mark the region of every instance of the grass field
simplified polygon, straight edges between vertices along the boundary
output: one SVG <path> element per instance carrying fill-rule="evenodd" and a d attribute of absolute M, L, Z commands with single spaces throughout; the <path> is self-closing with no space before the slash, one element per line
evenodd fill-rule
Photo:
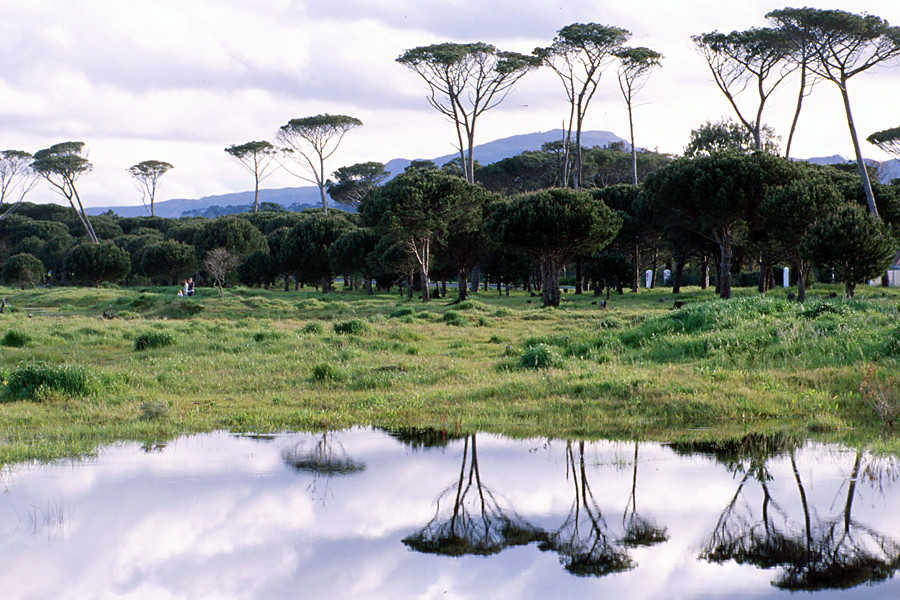
<path fill-rule="evenodd" d="M 862 288 L 853 302 L 828 297 L 837 287 L 817 286 L 804 306 L 786 300 L 782 289 L 761 297 L 753 290 L 738 290 L 731 301 L 716 300 L 712 292 L 689 289 L 676 297 L 665 289 L 611 297 L 607 308 L 600 308 L 596 296 L 567 294 L 560 309 L 547 309 L 526 293 L 481 292 L 458 306 L 443 298 L 426 304 L 391 294 L 293 292 L 240 288 L 226 290 L 224 298 L 207 288 L 192 298 L 176 298 L 174 288 L 66 288 L 26 290 L 0 288 L 8 306 L 0 321 L 0 463 L 92 454 L 100 444 L 123 439 L 159 445 L 177 434 L 222 429 L 258 433 L 357 426 L 426 427 L 544 437 L 632 437 L 657 440 L 725 438 L 751 432 L 787 429 L 896 451 L 900 444 L 884 423 L 894 418 L 900 401 L 900 289 Z M 682 309 L 671 309 L 675 299 L 686 302 Z"/>

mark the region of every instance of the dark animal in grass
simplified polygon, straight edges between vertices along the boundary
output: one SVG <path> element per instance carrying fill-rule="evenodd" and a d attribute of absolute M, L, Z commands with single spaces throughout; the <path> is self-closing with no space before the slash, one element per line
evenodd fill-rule
<path fill-rule="evenodd" d="M 683 307 L 684 306 L 684 302 L 680 301 L 674 301 L 673 309 L 679 309 Z"/>
<path fill-rule="evenodd" d="M 661 298 L 658 298 L 658 303 L 663 303 L 667 301 L 667 298 L 663 297 L 659 297 Z"/>
<path fill-rule="evenodd" d="M 835 298 L 837 297 L 837 293 L 833 292 L 828 296 L 831 298 Z"/>
<path fill-rule="evenodd" d="M 788 295 L 787 293 L 786 299 L 789 301 L 794 301 L 796 296 L 795 295 L 794 293 L 789 293 Z"/>

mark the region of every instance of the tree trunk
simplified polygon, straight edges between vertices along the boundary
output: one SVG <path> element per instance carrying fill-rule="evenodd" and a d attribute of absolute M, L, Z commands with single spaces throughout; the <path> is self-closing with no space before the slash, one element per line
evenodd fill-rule
<path fill-rule="evenodd" d="M 632 286 L 632 292 L 637 293 L 639 289 L 641 276 L 640 271 L 640 246 L 636 241 L 633 245 L 632 253 L 633 263 L 632 267 L 633 273 Z"/>
<path fill-rule="evenodd" d="M 841 83 L 839 86 L 843 99 L 847 121 L 850 131 L 855 152 L 858 170 L 860 175 L 869 211 L 876 219 L 880 219 L 864 159 L 862 155 L 857 133 L 851 111 L 849 99 L 846 86 L 846 79 L 842 79 Z"/>
<path fill-rule="evenodd" d="M 428 285 L 428 274 L 423 265 L 420 264 L 419 267 L 420 285 L 422 293 L 422 298 L 423 302 L 428 302 L 430 299 L 430 291 Z"/>
<path fill-rule="evenodd" d="M 704 251 L 701 258 L 701 271 L 700 284 L 701 290 L 706 290 L 709 286 L 709 259 L 708 254 Z"/>
<path fill-rule="evenodd" d="M 682 253 L 679 252 L 675 254 L 675 261 L 673 267 L 672 277 L 673 285 L 673 294 L 680 293 L 682 284 L 682 278 L 684 267 L 684 262 Z"/>
<path fill-rule="evenodd" d="M 464 269 L 458 269 L 458 297 L 457 302 L 461 302 L 466 300 L 468 295 L 467 274 Z"/>
<path fill-rule="evenodd" d="M 804 303 L 806 298 L 806 277 L 805 270 L 801 262 L 798 261 L 795 265 L 797 272 L 797 280 L 798 292 L 797 299 L 799 303 Z"/>
<path fill-rule="evenodd" d="M 542 290 L 542 299 L 544 306 L 551 306 L 558 307 L 560 303 L 560 292 L 558 276 L 559 274 L 559 268 L 555 260 L 551 259 L 546 259 L 541 262 Z"/>
<path fill-rule="evenodd" d="M 584 261 L 580 258 L 576 260 L 575 271 L 575 294 L 579 295 L 583 293 L 583 281 L 584 277 L 583 272 L 583 267 Z"/>
<path fill-rule="evenodd" d="M 472 270 L 471 287 L 471 291 L 478 293 L 481 279 L 480 274 L 480 269 L 477 264 Z"/>
<path fill-rule="evenodd" d="M 721 259 L 720 276 L 721 282 L 720 293 L 720 297 L 724 299 L 731 299 L 731 273 L 730 273 L 732 258 L 732 250 L 730 240 L 725 238 L 720 245 Z"/>

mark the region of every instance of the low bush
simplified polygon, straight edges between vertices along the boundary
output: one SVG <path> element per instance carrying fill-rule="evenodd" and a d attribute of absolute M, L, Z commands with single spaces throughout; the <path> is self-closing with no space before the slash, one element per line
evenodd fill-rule
<path fill-rule="evenodd" d="M 561 366 L 561 360 L 559 356 L 551 346 L 542 343 L 536 345 L 530 346 L 523 351 L 519 357 L 519 367 L 526 369 L 541 369 L 557 367 Z"/>
<path fill-rule="evenodd" d="M 449 325 L 458 326 L 466 326 L 468 322 L 467 318 L 459 312 L 453 311 L 452 310 L 445 313 L 442 318 L 443 322 Z"/>
<path fill-rule="evenodd" d="M 320 335 L 324 333 L 324 327 L 321 322 L 316 321 L 312 321 L 307 323 L 302 329 L 302 332 L 306 334 L 311 334 Z"/>
<path fill-rule="evenodd" d="M 175 339 L 171 333 L 159 331 L 146 332 L 140 335 L 135 339 L 134 348 L 137 351 L 156 348 L 160 348 L 174 345 Z"/>
<path fill-rule="evenodd" d="M 96 377 L 87 369 L 77 365 L 48 365 L 44 363 L 30 363 L 18 367 L 10 373 L 6 384 L 8 393 L 14 398 L 40 400 L 45 398 L 47 392 L 56 392 L 73 397 L 82 397 L 90 395 L 96 390 Z"/>
<path fill-rule="evenodd" d="M 142 402 L 140 420 L 157 420 L 162 419 L 168 416 L 170 409 L 169 404 L 161 400 Z"/>
<path fill-rule="evenodd" d="M 370 327 L 365 321 L 357 319 L 349 319 L 351 320 L 334 323 L 333 328 L 334 332 L 338 334 L 348 334 L 359 335 L 369 331 Z"/>
<path fill-rule="evenodd" d="M 336 382 L 345 380 L 345 374 L 336 366 L 330 363 L 318 363 L 313 367 L 312 374 L 312 379 L 319 382 L 330 381 Z"/>
<path fill-rule="evenodd" d="M 24 347 L 31 339 L 28 335 L 20 331 L 11 329 L 6 332 L 0 340 L 0 345 L 7 347 Z"/>

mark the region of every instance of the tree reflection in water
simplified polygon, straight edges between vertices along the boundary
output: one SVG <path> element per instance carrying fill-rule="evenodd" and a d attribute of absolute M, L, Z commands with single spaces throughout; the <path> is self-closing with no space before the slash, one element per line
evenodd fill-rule
<path fill-rule="evenodd" d="M 637 480 L 639 457 L 639 443 L 635 442 L 632 485 L 630 496 L 623 517 L 624 534 L 622 542 L 626 547 L 650 546 L 667 541 L 668 537 L 667 529 L 656 524 L 653 519 L 640 515 L 637 510 Z"/>
<path fill-rule="evenodd" d="M 896 479 L 899 471 L 896 459 L 880 457 L 858 450 L 845 483 L 846 495 L 837 514 L 822 518 L 809 501 L 796 460 L 796 451 L 801 444 L 782 437 L 748 436 L 737 446 L 720 447 L 712 454 L 733 472 L 744 473 L 734 495 L 721 514 L 713 531 L 704 544 L 700 557 L 713 562 L 735 561 L 765 568 L 782 567 L 781 573 L 772 584 L 781 589 L 810 591 L 828 589 L 844 589 L 885 580 L 900 568 L 900 543 L 886 535 L 852 518 L 852 510 L 859 482 L 863 477 L 880 488 L 887 479 Z M 802 524 L 795 523 L 771 494 L 769 485 L 773 478 L 767 464 L 772 457 L 786 453 L 789 457 L 794 481 L 802 511 Z M 758 516 L 743 496 L 751 479 L 761 487 L 762 505 Z"/>
<path fill-rule="evenodd" d="M 507 547 L 521 545 L 546 539 L 546 532 L 533 526 L 517 515 L 512 509 L 501 506 L 501 499 L 482 483 L 477 454 L 476 435 L 466 435 L 462 463 L 458 479 L 445 489 L 436 500 L 437 508 L 434 518 L 422 529 L 402 540 L 404 544 L 418 552 L 451 556 L 495 554 Z"/>
<path fill-rule="evenodd" d="M 540 546 L 542 550 L 551 550 L 560 554 L 560 561 L 570 573 L 581 576 L 602 576 L 632 569 L 634 564 L 624 548 L 610 531 L 594 498 L 586 477 L 584 453 L 584 441 L 578 443 L 578 458 L 574 452 L 572 442 L 567 442 L 566 452 L 567 464 L 567 473 L 571 475 L 574 486 L 574 500 L 568 516 L 561 527 L 550 535 Z"/>
<path fill-rule="evenodd" d="M 356 474 L 365 470 L 365 464 L 350 457 L 345 450 L 342 444 L 325 430 L 314 443 L 309 444 L 304 440 L 289 448 L 284 449 L 281 454 L 283 461 L 297 471 L 311 474 L 313 477 L 307 489 L 314 498 L 319 492 L 319 478 L 325 478 L 326 484 L 321 497 L 323 503 L 328 493 L 327 481 L 330 477 Z"/>

